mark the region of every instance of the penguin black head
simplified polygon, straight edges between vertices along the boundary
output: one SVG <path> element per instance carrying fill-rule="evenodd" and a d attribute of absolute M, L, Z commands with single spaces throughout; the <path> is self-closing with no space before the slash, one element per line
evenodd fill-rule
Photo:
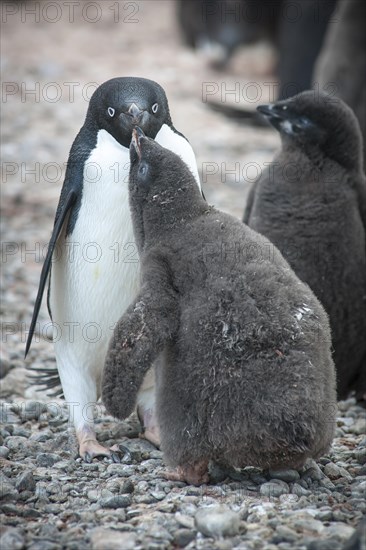
<path fill-rule="evenodd" d="M 352 110 L 341 100 L 323 93 L 319 93 L 315 91 L 306 91 L 287 99 L 272 104 L 259 106 L 257 110 L 267 118 L 272 125 L 278 130 L 285 145 L 301 147 L 305 151 L 316 148 L 320 149 L 321 153 L 348 168 L 358 168 L 360 164 L 362 155 L 362 138 L 358 122 Z"/>
<path fill-rule="evenodd" d="M 94 93 L 91 98 L 86 119 L 86 124 L 98 130 L 105 130 L 115 138 L 124 147 L 128 148 L 131 141 L 132 130 L 138 124 L 149 137 L 154 139 L 164 123 L 171 127 L 172 125 L 167 98 L 163 88 L 155 82 L 144 78 L 130 77 L 121 77 L 112 79 L 102 84 Z"/>

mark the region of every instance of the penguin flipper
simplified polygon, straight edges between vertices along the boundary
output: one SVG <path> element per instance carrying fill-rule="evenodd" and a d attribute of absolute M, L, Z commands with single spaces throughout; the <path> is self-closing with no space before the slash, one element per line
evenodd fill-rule
<path fill-rule="evenodd" d="M 146 373 L 158 355 L 164 348 L 169 340 L 176 331 L 178 326 L 178 308 L 176 292 L 161 270 L 154 268 L 144 272 L 145 278 L 141 291 L 135 300 L 117 323 L 107 353 L 102 382 L 102 399 L 108 411 L 114 416 L 121 419 L 126 418 L 134 409 L 137 394 Z"/>
<path fill-rule="evenodd" d="M 62 208 L 58 214 L 51 237 L 45 261 L 42 268 L 39 286 L 34 308 L 32 318 L 25 349 L 25 357 L 26 357 L 30 347 L 43 296 L 44 291 L 50 270 L 52 257 L 57 241 L 68 213 L 74 204 L 77 197 L 76 191 L 70 189 Z"/>

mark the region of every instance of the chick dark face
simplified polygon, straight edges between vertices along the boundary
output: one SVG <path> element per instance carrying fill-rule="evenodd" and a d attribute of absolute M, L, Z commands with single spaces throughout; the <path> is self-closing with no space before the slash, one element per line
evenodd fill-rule
<path fill-rule="evenodd" d="M 164 169 L 166 162 L 164 157 L 174 155 L 169 151 L 164 149 L 156 142 L 152 139 L 146 136 L 140 127 L 135 127 L 132 132 L 132 138 L 130 146 L 130 175 L 129 179 L 130 185 L 130 195 L 141 200 L 145 199 L 155 191 L 159 192 L 158 188 L 162 186 L 162 183 L 159 184 L 160 177 Z"/>
<path fill-rule="evenodd" d="M 291 100 L 287 100 L 267 105 L 258 106 L 257 110 L 266 117 L 272 126 L 279 131 L 282 136 L 291 138 L 292 140 L 302 142 L 302 141 L 315 140 L 321 142 L 325 137 L 326 131 L 318 117 L 314 116 L 314 111 L 313 107 L 310 109 L 300 102 L 296 102 L 293 97 Z"/>
<path fill-rule="evenodd" d="M 110 80 L 101 85 L 92 96 L 89 107 L 87 118 L 100 129 L 107 130 L 122 146 L 129 148 L 133 128 L 138 125 L 148 137 L 154 139 L 164 123 L 171 124 L 168 102 L 164 91 L 156 82 L 142 78 L 124 77 Z"/>
<path fill-rule="evenodd" d="M 362 164 L 362 138 L 359 124 L 353 112 L 341 99 L 314 91 L 305 91 L 291 98 L 268 105 L 259 106 L 257 110 L 266 117 L 269 121 L 280 133 L 283 143 L 300 148 L 307 151 L 318 149 L 324 157 L 330 158 L 349 169 L 359 169 Z"/>

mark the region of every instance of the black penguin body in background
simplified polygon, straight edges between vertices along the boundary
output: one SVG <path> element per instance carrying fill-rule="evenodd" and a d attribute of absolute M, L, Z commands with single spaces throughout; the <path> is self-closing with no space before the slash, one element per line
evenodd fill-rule
<path fill-rule="evenodd" d="M 323 46 L 315 67 L 313 78 L 314 84 L 320 88 L 340 98 L 350 106 L 358 119 L 363 137 L 364 169 L 366 164 L 366 152 L 365 148 L 366 136 L 366 7 L 365 0 L 339 0 L 337 5 L 335 21 L 328 29 Z"/>
<path fill-rule="evenodd" d="M 217 68 L 224 68 L 228 63 L 232 54 L 241 45 L 251 44 L 263 40 L 271 42 L 278 51 L 278 64 L 276 70 L 279 82 L 278 97 L 282 99 L 311 88 L 314 65 L 322 46 L 326 30 L 336 4 L 336 0 L 217 0 L 207 2 L 206 0 L 180 0 L 178 4 L 177 17 L 186 43 L 191 47 L 204 50 L 213 57 Z M 230 106 L 223 104 L 221 110 L 230 115 Z"/>
<path fill-rule="evenodd" d="M 279 249 L 299 277 L 311 287 L 329 315 L 334 349 L 334 359 L 337 371 L 339 399 L 346 398 L 351 389 L 355 389 L 359 398 L 363 400 L 366 389 L 366 184 L 363 171 L 362 148 L 362 137 L 357 120 L 352 111 L 339 99 L 312 91 L 308 91 L 287 100 L 258 108 L 281 134 L 282 149 L 262 174 L 250 191 L 243 221 L 255 230 L 269 238 Z"/>
<path fill-rule="evenodd" d="M 178 156 L 145 137 L 140 130 L 135 130 L 131 147 L 130 202 L 135 235 L 141 259 L 142 284 L 139 294 L 117 324 L 108 352 L 102 385 L 102 398 L 108 410 L 119 418 L 126 418 L 133 408 L 140 383 L 151 363 L 159 353 L 162 359 L 157 372 L 157 411 L 161 437 L 161 446 L 168 464 L 179 468 L 170 477 L 198 484 L 207 481 L 207 465 L 210 458 L 239 468 L 248 465 L 277 468 L 301 466 L 308 457 L 318 457 L 329 449 L 333 436 L 335 407 L 335 372 L 330 350 L 329 322 L 323 308 L 307 285 L 299 280 L 278 251 L 269 241 L 232 217 L 208 206 L 201 196 L 190 172 Z"/>

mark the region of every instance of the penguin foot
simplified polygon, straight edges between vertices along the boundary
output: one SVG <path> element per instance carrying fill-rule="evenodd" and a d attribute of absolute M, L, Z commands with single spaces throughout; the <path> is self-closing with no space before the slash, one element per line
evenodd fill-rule
<path fill-rule="evenodd" d="M 121 462 L 121 457 L 130 451 L 122 446 L 115 445 L 109 449 L 98 443 L 94 429 L 89 426 L 84 426 L 76 432 L 79 445 L 79 456 L 86 462 L 91 463 L 94 458 L 101 457 L 105 457 L 110 458 L 117 463 Z"/>
<path fill-rule="evenodd" d="M 88 439 L 80 443 L 79 450 L 79 454 L 82 459 L 86 462 L 91 463 L 94 458 L 104 457 L 111 458 L 113 462 L 120 463 L 122 455 L 120 450 L 117 445 L 115 445 L 109 449 L 105 447 L 98 443 L 96 439 Z"/>
<path fill-rule="evenodd" d="M 192 485 L 198 486 L 209 482 L 208 467 L 208 460 L 203 460 L 192 465 L 182 466 L 178 466 L 176 469 L 165 471 L 163 475 L 167 479 L 173 481 L 182 481 Z"/>

